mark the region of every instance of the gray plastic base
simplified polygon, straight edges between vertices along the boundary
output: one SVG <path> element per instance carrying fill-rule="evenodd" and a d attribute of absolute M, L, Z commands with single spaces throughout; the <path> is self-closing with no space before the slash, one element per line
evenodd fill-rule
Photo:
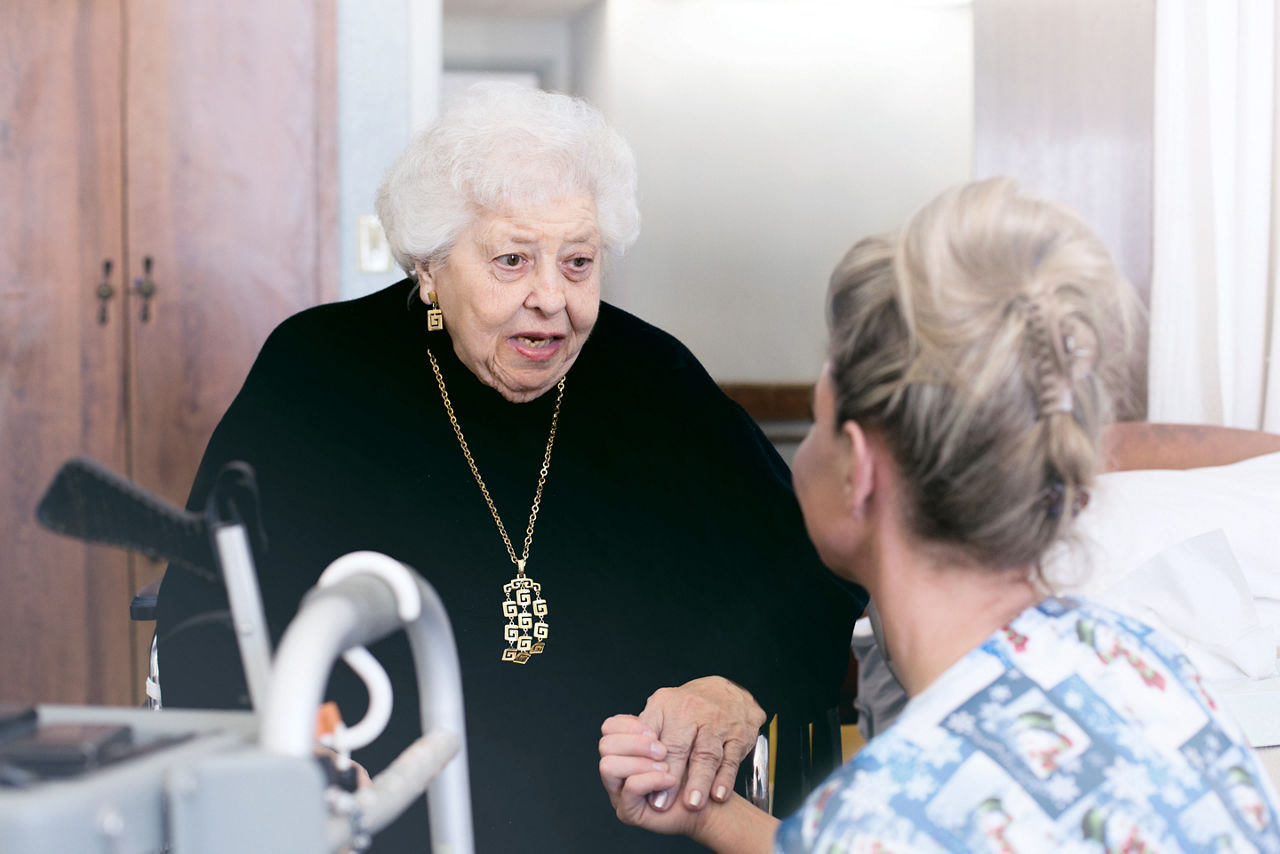
<path fill-rule="evenodd" d="M 172 735 L 192 734 L 188 740 L 69 779 L 39 782 L 25 788 L 0 788 L 0 853 L 73 852 L 80 854 L 138 854 L 171 851 L 177 854 L 222 854 L 233 851 L 316 852 L 325 851 L 324 777 L 315 761 L 273 756 L 256 748 L 257 722 L 251 713 L 129 709 L 98 707 L 43 706 L 38 709 L 40 725 L 60 723 L 112 723 L 132 726 L 135 742 L 144 743 Z"/>

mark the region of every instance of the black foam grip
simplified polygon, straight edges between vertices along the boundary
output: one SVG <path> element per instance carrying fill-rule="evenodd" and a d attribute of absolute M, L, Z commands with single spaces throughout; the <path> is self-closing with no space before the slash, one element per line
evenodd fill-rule
<path fill-rule="evenodd" d="M 88 542 L 117 546 L 138 551 L 152 558 L 165 559 L 197 572 L 219 574 L 219 565 L 214 556 L 208 524 L 203 516 L 185 511 L 150 493 L 91 459 L 79 457 L 64 462 L 35 510 L 37 520 L 49 530 Z"/>

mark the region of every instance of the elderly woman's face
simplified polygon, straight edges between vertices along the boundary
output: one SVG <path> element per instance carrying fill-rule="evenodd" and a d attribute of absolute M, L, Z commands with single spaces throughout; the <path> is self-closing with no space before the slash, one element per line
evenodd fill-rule
<path fill-rule="evenodd" d="M 515 210 L 481 214 L 462 232 L 445 262 L 430 269 L 417 265 L 423 299 L 434 289 L 457 355 L 477 377 L 515 403 L 532 400 L 555 386 L 571 367 L 597 319 L 600 298 L 599 277 L 601 246 L 594 201 L 584 195 Z"/>

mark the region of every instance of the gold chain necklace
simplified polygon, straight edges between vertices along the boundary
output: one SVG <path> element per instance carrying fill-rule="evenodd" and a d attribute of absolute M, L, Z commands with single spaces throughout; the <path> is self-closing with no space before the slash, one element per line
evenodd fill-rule
<path fill-rule="evenodd" d="M 525 575 L 525 570 L 554 442 L 565 383 L 563 376 L 556 385 L 558 390 L 548 439 L 532 505 L 521 557 L 517 557 L 511 541 L 467 444 L 449 398 L 442 375 L 434 355 L 428 347 L 428 354 L 451 425 L 471 471 L 481 491 L 512 561 L 517 566 L 517 575 L 503 587 L 505 596 L 502 608 L 507 621 L 504 631 L 507 648 L 503 650 L 501 661 L 526 664 L 532 656 L 543 652 L 549 629 L 546 619 L 547 604 L 541 593 L 541 585 Z"/>

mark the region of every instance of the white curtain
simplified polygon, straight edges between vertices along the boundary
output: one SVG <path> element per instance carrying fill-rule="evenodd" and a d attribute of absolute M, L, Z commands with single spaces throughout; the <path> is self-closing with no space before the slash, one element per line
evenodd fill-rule
<path fill-rule="evenodd" d="M 1280 432 L 1280 303 L 1277 286 L 1280 253 L 1280 169 L 1277 165 L 1276 53 L 1277 31 L 1276 0 L 1158 0 L 1156 10 L 1156 48 L 1153 257 L 1150 326 L 1149 419 L 1155 421 L 1219 424 Z"/>

